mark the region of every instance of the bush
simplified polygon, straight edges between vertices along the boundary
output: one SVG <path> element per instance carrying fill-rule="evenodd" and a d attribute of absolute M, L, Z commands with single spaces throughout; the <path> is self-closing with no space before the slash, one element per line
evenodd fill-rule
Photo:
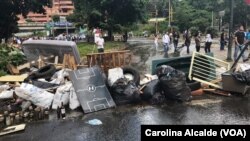
<path fill-rule="evenodd" d="M 7 46 L 9 45 L 3 44 L 5 45 L 0 45 L 0 73 L 1 71 L 0 75 L 2 75 L 6 73 L 7 71 L 8 73 L 7 64 L 11 64 L 15 66 L 21 65 L 22 64 L 26 62 L 26 58 L 25 57 L 21 52 L 20 50 L 13 47 Z"/>

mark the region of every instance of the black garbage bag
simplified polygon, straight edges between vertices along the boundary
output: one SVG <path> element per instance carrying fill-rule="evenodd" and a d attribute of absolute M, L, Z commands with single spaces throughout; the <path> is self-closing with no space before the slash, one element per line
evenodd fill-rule
<path fill-rule="evenodd" d="M 150 82 L 145 86 L 145 88 L 143 90 L 143 94 L 141 94 L 142 101 L 143 100 L 147 101 L 149 100 L 153 97 L 156 92 L 160 92 L 160 87 L 159 80 L 154 80 Z"/>
<path fill-rule="evenodd" d="M 176 70 L 170 66 L 164 65 L 161 66 L 156 68 L 156 75 L 157 75 L 159 79 L 163 76 L 167 75 L 168 74 L 174 70 Z"/>
<path fill-rule="evenodd" d="M 189 87 L 187 86 L 185 73 L 174 69 L 173 71 L 169 70 L 165 75 L 160 78 L 160 85 L 165 94 L 166 98 L 176 100 L 183 102 L 186 101 L 190 101 L 191 99 L 191 91 Z"/>
<path fill-rule="evenodd" d="M 250 85 L 250 69 L 248 70 L 247 70 L 243 72 L 238 72 L 232 73 L 233 77 L 237 80 L 248 85 Z"/>
<path fill-rule="evenodd" d="M 111 90 L 112 96 L 114 100 L 117 105 L 125 104 L 136 103 L 140 101 L 141 100 L 140 96 L 139 89 L 133 81 L 129 81 L 125 78 L 121 78 L 116 81 L 111 88 Z"/>
<path fill-rule="evenodd" d="M 164 94 L 160 92 L 158 92 L 154 93 L 154 94 L 150 100 L 150 104 L 155 105 L 159 105 L 165 103 L 166 99 L 165 95 Z"/>

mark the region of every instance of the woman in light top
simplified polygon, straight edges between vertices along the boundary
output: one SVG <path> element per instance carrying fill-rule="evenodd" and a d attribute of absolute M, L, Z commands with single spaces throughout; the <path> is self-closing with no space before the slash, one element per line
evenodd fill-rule
<path fill-rule="evenodd" d="M 205 45 L 205 53 L 210 53 L 211 52 L 210 47 L 211 49 L 212 39 L 211 35 L 209 32 L 206 36 Z"/>

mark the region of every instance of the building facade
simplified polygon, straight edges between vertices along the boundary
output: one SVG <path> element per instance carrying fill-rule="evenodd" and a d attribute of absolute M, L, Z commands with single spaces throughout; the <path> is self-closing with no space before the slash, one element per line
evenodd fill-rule
<path fill-rule="evenodd" d="M 30 22 L 39 23 L 44 23 L 48 22 L 52 20 L 52 16 L 55 15 L 63 16 L 67 16 L 73 13 L 74 7 L 72 0 L 53 0 L 53 3 L 51 8 L 47 7 L 45 7 L 46 13 L 44 14 L 35 13 L 31 12 L 27 15 L 27 18 L 24 18 L 24 17 L 20 15 L 18 17 L 21 19 L 18 22 L 18 24 L 26 24 Z"/>

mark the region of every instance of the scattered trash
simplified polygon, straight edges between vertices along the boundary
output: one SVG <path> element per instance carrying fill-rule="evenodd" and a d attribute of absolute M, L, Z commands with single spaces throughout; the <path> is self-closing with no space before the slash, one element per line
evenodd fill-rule
<path fill-rule="evenodd" d="M 185 73 L 182 72 L 174 69 L 172 67 L 163 65 L 165 66 L 162 66 L 158 69 L 157 74 L 160 79 L 160 85 L 162 90 L 163 90 L 166 97 L 167 98 L 180 101 L 190 101 L 191 99 L 191 91 L 189 87 L 187 86 Z"/>
<path fill-rule="evenodd" d="M 222 89 L 225 91 L 237 93 L 244 95 L 248 94 L 250 89 L 249 89 L 250 87 L 246 83 L 238 81 L 232 74 L 233 73 L 227 72 L 222 74 Z M 237 78 L 242 80 L 243 81 L 247 82 L 248 76 L 244 76 L 240 75 L 235 77 L 237 77 Z"/>
<path fill-rule="evenodd" d="M 235 79 L 240 82 L 248 85 L 250 84 L 250 69 L 242 72 L 236 72 L 232 73 L 232 77 L 233 75 Z"/>
<path fill-rule="evenodd" d="M 141 100 L 140 95 L 140 91 L 139 89 L 133 81 L 128 81 L 127 78 L 121 78 L 116 81 L 111 88 L 112 96 L 113 97 L 115 102 L 119 105 L 133 103 L 139 102 Z"/>
<path fill-rule="evenodd" d="M 0 95 L 0 99 L 9 99 L 13 98 L 13 96 L 14 90 L 5 90 L 1 92 Z"/>
<path fill-rule="evenodd" d="M 140 82 L 140 75 L 138 71 L 133 68 L 129 67 L 124 67 L 123 70 L 124 77 L 128 79 L 130 81 L 131 81 L 135 82 L 136 86 L 138 86 Z"/>
<path fill-rule="evenodd" d="M 93 119 L 86 122 L 87 123 L 91 125 L 102 125 L 102 121 L 101 121 L 98 119 Z"/>
<path fill-rule="evenodd" d="M 0 92 L 2 92 L 2 91 L 10 89 L 10 86 L 8 85 L 0 85 Z"/>
<path fill-rule="evenodd" d="M 24 130 L 26 125 L 27 124 L 21 124 L 19 125 L 11 126 L 4 129 L 0 131 L 0 136 L 12 133 Z"/>
<path fill-rule="evenodd" d="M 228 96 L 227 97 L 231 96 L 231 93 L 224 91 L 216 89 L 203 89 L 204 92 L 209 92 L 213 94 L 224 96 Z"/>
<path fill-rule="evenodd" d="M 69 103 L 70 91 L 71 86 L 72 88 L 72 83 L 70 82 L 65 83 L 67 84 L 60 86 L 59 89 L 58 87 L 54 96 L 52 107 L 52 109 L 57 109 L 58 106 L 61 106 L 62 101 L 63 102 L 65 106 L 66 105 Z"/>
<path fill-rule="evenodd" d="M 44 90 L 34 86 L 30 84 L 24 83 L 23 84 L 22 82 L 21 87 L 16 87 L 15 90 L 16 95 L 26 100 L 30 100 L 34 105 L 40 106 L 45 108 L 49 108 L 52 102 L 54 96 L 53 94 L 48 92 Z"/>
<path fill-rule="evenodd" d="M 166 98 L 164 94 L 160 92 L 158 92 L 154 93 L 154 94 L 150 100 L 150 104 L 154 105 L 158 105 L 163 104 L 166 100 Z"/>
<path fill-rule="evenodd" d="M 191 94 L 193 96 L 199 96 L 203 95 L 203 89 L 197 89 L 199 90 L 192 91 Z"/>
<path fill-rule="evenodd" d="M 108 83 L 111 88 L 115 82 L 119 79 L 124 77 L 122 68 L 116 68 L 112 69 L 109 69 L 108 72 Z"/>
<path fill-rule="evenodd" d="M 191 64 L 189 71 L 190 72 L 188 77 L 189 77 L 190 80 L 194 80 L 199 82 L 207 84 L 216 88 L 222 89 L 222 87 L 220 84 L 220 83 L 222 79 L 221 74 L 225 73 L 225 72 L 229 71 L 230 67 L 230 63 L 226 62 L 210 56 L 209 55 L 205 55 L 201 53 L 197 52 L 194 52 L 192 57 Z"/>
<path fill-rule="evenodd" d="M 73 110 L 79 107 L 80 105 L 80 103 L 77 97 L 74 87 L 72 86 L 70 89 L 69 104 L 70 109 Z"/>
<path fill-rule="evenodd" d="M 242 64 L 238 64 L 235 71 L 238 72 L 243 72 L 250 69 L 250 64 L 246 63 L 240 63 Z"/>
<path fill-rule="evenodd" d="M 158 78 L 158 76 L 156 75 L 145 74 L 145 78 L 140 81 L 140 85 L 143 85 L 148 83 L 154 80 L 157 80 Z"/>
<path fill-rule="evenodd" d="M 155 93 L 160 92 L 160 89 L 159 80 L 154 80 L 150 82 L 145 86 L 145 88 L 143 90 L 143 94 L 141 94 L 141 98 L 144 100 L 146 100 L 146 101 L 151 99 L 155 94 Z"/>
<path fill-rule="evenodd" d="M 23 82 L 28 76 L 28 74 L 24 74 L 22 75 L 8 75 L 0 77 L 0 82 Z"/>

